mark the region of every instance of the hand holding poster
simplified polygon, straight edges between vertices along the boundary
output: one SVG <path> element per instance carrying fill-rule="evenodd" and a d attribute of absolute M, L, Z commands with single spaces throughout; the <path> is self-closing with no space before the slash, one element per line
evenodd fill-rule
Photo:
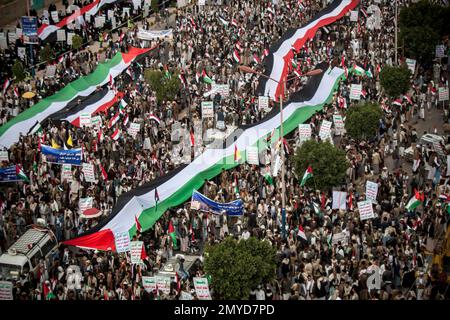
<path fill-rule="evenodd" d="M 85 198 L 80 198 L 79 203 L 79 209 L 80 213 L 82 213 L 86 210 L 92 208 L 93 204 L 93 198 L 91 197 L 87 197 Z"/>
<path fill-rule="evenodd" d="M 440 102 L 449 100 L 449 91 L 448 87 L 439 87 L 438 91 L 439 99 Z"/>
<path fill-rule="evenodd" d="M 335 191 L 333 191 L 333 198 L 332 205 L 332 209 L 337 209 L 346 210 L 346 204 L 347 192 Z"/>
<path fill-rule="evenodd" d="M 211 101 L 204 101 L 201 103 L 202 117 L 203 118 L 214 118 L 214 111 L 213 102 Z"/>
<path fill-rule="evenodd" d="M 259 96 L 258 99 L 258 104 L 259 110 L 269 111 L 269 97 L 265 96 Z"/>
<path fill-rule="evenodd" d="M 134 139 L 135 139 L 137 134 L 140 130 L 140 124 L 138 123 L 133 123 L 135 122 L 131 123 L 130 124 L 130 128 L 129 126 L 128 132 L 133 138 Z"/>
<path fill-rule="evenodd" d="M 0 163 L 1 161 L 5 161 L 9 162 L 9 160 L 8 151 L 0 151 Z"/>
<path fill-rule="evenodd" d="M 82 170 L 86 182 L 96 182 L 94 171 L 94 168 L 93 164 L 85 163 L 83 163 Z"/>
<path fill-rule="evenodd" d="M 83 128 L 83 126 L 90 127 L 92 123 L 92 118 L 90 113 L 81 113 L 80 118 L 80 127 Z"/>
<path fill-rule="evenodd" d="M 358 16 L 359 12 L 355 10 L 356 11 L 351 11 L 350 14 L 350 21 L 353 22 L 357 22 L 358 20 Z"/>
<path fill-rule="evenodd" d="M 299 124 L 299 138 L 300 142 L 303 142 L 309 140 L 311 137 L 312 132 L 310 124 Z"/>
<path fill-rule="evenodd" d="M 156 286 L 156 282 L 155 277 L 146 276 L 142 276 L 143 287 L 145 291 L 149 293 L 153 292 L 157 288 Z"/>
<path fill-rule="evenodd" d="M 127 232 L 120 232 L 122 233 L 118 233 L 114 234 L 116 249 L 116 250 L 118 253 L 131 251 L 130 250 L 130 240 L 129 233 Z"/>
<path fill-rule="evenodd" d="M 72 165 L 70 164 L 63 164 L 61 167 L 61 179 L 62 181 L 66 180 L 68 182 L 72 182 L 73 178 L 72 169 Z"/>
<path fill-rule="evenodd" d="M 166 276 L 155 276 L 155 279 L 158 292 L 159 290 L 163 292 L 165 294 L 169 294 L 170 292 L 170 277 Z"/>
<path fill-rule="evenodd" d="M 361 201 L 357 203 L 358 208 L 360 216 L 360 219 L 361 221 L 374 218 L 374 215 L 372 203 L 370 200 L 364 200 L 366 201 Z"/>
<path fill-rule="evenodd" d="M 13 300 L 13 294 L 12 289 L 13 291 L 13 286 L 12 282 L 8 281 L 0 281 L 0 300 Z"/>
<path fill-rule="evenodd" d="M 259 161 L 258 148 L 256 147 L 247 147 L 246 152 L 247 158 L 247 162 L 250 164 L 259 165 Z"/>
<path fill-rule="evenodd" d="M 133 264 L 137 264 L 142 263 L 142 259 L 141 258 L 143 242 L 141 241 L 131 241 L 130 244 L 130 251 L 131 263 Z"/>
<path fill-rule="evenodd" d="M 199 300 L 212 300 L 209 289 L 207 278 L 204 278 L 194 277 L 193 280 L 196 293 Z"/>
<path fill-rule="evenodd" d="M 331 128 L 332 124 L 330 121 L 324 120 L 323 120 L 320 128 L 319 135 L 322 140 L 326 140 L 327 138 L 331 138 Z"/>
<path fill-rule="evenodd" d="M 332 240 L 332 245 L 337 245 L 339 242 L 344 246 L 348 245 L 349 237 L 350 236 L 346 233 L 348 232 L 342 232 L 334 234 L 333 233 Z"/>
<path fill-rule="evenodd" d="M 373 202 L 371 203 L 375 203 L 377 202 L 378 184 L 374 182 L 370 181 L 367 181 L 366 184 L 366 200 L 369 200 Z"/>
<path fill-rule="evenodd" d="M 362 84 L 351 84 L 350 95 L 350 99 L 356 100 L 360 100 L 361 96 L 362 88 Z"/>
<path fill-rule="evenodd" d="M 335 127 L 337 136 L 343 134 L 345 129 L 344 127 L 344 123 L 343 119 L 341 115 L 333 115 L 333 120 Z"/>
<path fill-rule="evenodd" d="M 416 61 L 417 60 L 413 59 L 406 58 L 406 63 L 408 67 L 408 68 L 414 76 L 416 65 Z"/>

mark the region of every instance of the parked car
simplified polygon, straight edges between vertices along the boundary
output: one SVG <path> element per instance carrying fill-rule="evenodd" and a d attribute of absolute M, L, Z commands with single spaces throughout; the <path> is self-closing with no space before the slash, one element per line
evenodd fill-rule
<path fill-rule="evenodd" d="M 45 227 L 33 225 L 14 243 L 10 247 L 7 251 L 0 256 L 0 273 L 3 280 L 15 280 L 19 279 L 21 275 L 26 275 L 31 272 L 36 273 L 41 259 L 45 259 L 54 253 L 58 247 L 57 239 L 51 230 Z"/>

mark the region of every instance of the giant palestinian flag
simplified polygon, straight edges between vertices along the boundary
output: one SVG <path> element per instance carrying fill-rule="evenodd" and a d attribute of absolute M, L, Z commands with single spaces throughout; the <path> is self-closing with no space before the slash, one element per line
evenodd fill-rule
<path fill-rule="evenodd" d="M 91 16 L 95 16 L 100 9 L 104 4 L 109 4 L 115 2 L 119 0 L 94 0 L 93 2 L 87 5 L 82 8 L 75 10 L 73 14 L 63 19 L 55 25 L 51 25 L 43 24 L 38 30 L 38 35 L 41 40 L 46 40 L 49 36 L 53 34 L 58 30 L 63 28 L 69 25 L 73 22 L 78 19 L 82 19 L 83 15 L 87 13 Z"/>
<path fill-rule="evenodd" d="M 67 120 L 76 122 L 76 119 L 79 114 L 88 111 L 77 110 L 72 113 L 64 109 L 72 101 L 77 98 L 86 97 L 90 95 L 97 90 L 97 87 L 106 84 L 110 81 L 110 76 L 114 78 L 123 72 L 139 56 L 151 50 L 150 48 L 144 49 L 131 47 L 127 53 L 117 53 L 112 59 L 105 63 L 99 64 L 94 72 L 88 75 L 74 81 L 67 85 L 61 90 L 55 94 L 42 100 L 37 104 L 26 110 L 0 127 L 0 144 L 9 148 L 14 143 L 18 141 L 20 134 L 27 134 L 34 125 L 63 110 L 62 113 L 66 115 Z M 111 93 L 108 93 L 106 98 L 98 103 L 91 103 L 88 110 L 97 110 L 106 104 L 110 103 Z M 76 104 L 71 105 L 76 107 Z"/>
<path fill-rule="evenodd" d="M 264 73 L 266 77 L 260 77 L 259 83 L 256 93 L 261 96 L 269 96 L 276 101 L 283 92 L 284 86 L 279 82 L 283 79 L 285 79 L 289 71 L 289 67 L 294 56 L 293 48 L 298 52 L 309 39 L 313 38 L 317 30 L 322 27 L 332 23 L 341 18 L 348 12 L 358 5 L 359 0 L 336 0 L 328 6 L 318 13 L 311 21 L 301 28 L 296 28 L 288 29 L 279 40 L 270 47 L 269 54 L 264 60 L 265 69 Z M 273 79 L 265 78 L 269 77 Z"/>
<path fill-rule="evenodd" d="M 102 221 L 90 230 L 77 238 L 66 241 L 65 244 L 86 248 L 102 250 L 115 250 L 115 234 L 128 232 L 131 238 L 136 232 L 136 217 L 143 231 L 151 228 L 165 211 L 183 203 L 191 197 L 194 190 L 200 189 L 205 180 L 211 179 L 224 171 L 240 164 L 234 160 L 235 146 L 240 150 L 243 158 L 247 158 L 246 151 L 247 147 L 256 146 L 261 151 L 266 148 L 269 135 L 272 143 L 279 140 L 279 114 L 275 107 L 266 117 L 256 124 L 239 127 L 223 141 L 211 145 L 191 163 L 180 167 L 166 175 L 120 196 L 110 216 Z M 302 90 L 292 95 L 292 99 L 284 108 L 284 131 L 286 135 L 297 128 L 299 124 L 307 120 L 317 111 L 322 109 L 325 104 L 331 101 L 332 95 L 338 84 L 340 79 L 344 77 L 344 70 L 337 68 L 329 68 L 328 64 L 323 63 L 316 66 L 325 71 L 321 74 L 311 77 Z M 155 194 L 156 187 L 158 191 L 159 199 L 156 207 Z"/>

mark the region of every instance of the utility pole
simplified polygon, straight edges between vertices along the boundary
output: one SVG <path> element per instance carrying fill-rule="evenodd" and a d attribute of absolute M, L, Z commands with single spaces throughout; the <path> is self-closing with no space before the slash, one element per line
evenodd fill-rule
<path fill-rule="evenodd" d="M 286 239 L 286 199 L 285 195 L 286 191 L 285 176 L 285 157 L 283 139 L 284 139 L 283 116 L 283 97 L 284 91 L 280 96 L 280 138 L 281 144 L 280 148 L 281 156 L 281 169 L 282 191 L 281 198 L 282 205 L 281 209 L 282 217 L 282 229 L 281 231 L 282 239 Z M 285 81 L 283 79 L 283 85 L 285 85 Z"/>
<path fill-rule="evenodd" d="M 398 65 L 398 56 L 397 58 L 398 52 L 397 54 L 398 48 L 398 4 L 397 0 L 395 0 L 395 17 L 394 21 L 395 25 L 395 58 L 394 65 Z"/>

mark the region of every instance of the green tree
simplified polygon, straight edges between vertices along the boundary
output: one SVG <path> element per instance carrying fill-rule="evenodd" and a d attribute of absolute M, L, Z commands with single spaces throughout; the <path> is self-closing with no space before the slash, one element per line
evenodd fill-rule
<path fill-rule="evenodd" d="M 335 147 L 329 142 L 318 142 L 315 140 L 308 140 L 301 145 L 293 156 L 293 160 L 295 167 L 295 171 L 298 177 L 302 177 L 309 165 L 312 167 L 313 173 L 313 178 L 306 181 L 306 185 L 313 186 L 321 190 L 331 189 L 334 186 L 341 184 L 344 180 L 348 164 L 345 152 L 342 150 Z"/>
<path fill-rule="evenodd" d="M 355 139 L 369 139 L 373 137 L 376 133 L 379 126 L 379 121 L 382 116 L 382 111 L 379 105 L 370 103 L 359 105 L 349 108 L 346 115 L 345 128 L 348 135 Z"/>
<path fill-rule="evenodd" d="M 173 73 L 168 76 L 163 72 L 159 70 L 154 70 L 148 69 L 144 71 L 144 76 L 147 82 L 150 86 L 156 93 L 156 97 L 159 102 L 166 100 L 174 100 L 180 90 L 181 81 L 179 80 L 177 71 Z"/>
<path fill-rule="evenodd" d="M 447 22 L 450 21 L 450 7 L 445 7 L 429 1 L 422 0 L 401 9 L 399 17 L 400 37 L 401 43 L 405 48 L 406 57 L 418 59 L 422 63 L 431 61 L 434 56 L 435 45 L 437 45 L 440 38 L 450 33 L 450 24 Z"/>
<path fill-rule="evenodd" d="M 17 60 L 15 60 L 15 62 L 12 68 L 12 71 L 15 78 L 15 81 L 18 82 L 23 81 L 26 77 L 26 75 L 24 67 L 21 61 Z"/>
<path fill-rule="evenodd" d="M 257 285 L 262 283 L 271 281 L 275 278 L 276 262 L 276 249 L 269 243 L 252 237 L 246 240 L 242 240 L 238 241 L 232 237 L 228 237 L 221 243 L 206 247 L 205 252 L 205 260 L 204 265 L 206 273 L 211 276 L 211 285 L 214 290 L 215 298 L 220 299 L 245 300 L 249 298 L 249 292 Z"/>
<path fill-rule="evenodd" d="M 386 66 L 381 70 L 380 75 L 380 82 L 385 91 L 389 96 L 393 98 L 397 97 L 402 94 L 406 93 L 410 86 L 410 82 L 411 72 L 405 64 L 401 66 Z"/>
<path fill-rule="evenodd" d="M 83 43 L 83 38 L 80 36 L 76 34 L 72 37 L 72 47 L 74 50 L 78 50 L 82 45 Z"/>
<path fill-rule="evenodd" d="M 151 3 L 151 8 L 154 13 L 158 13 L 159 11 L 159 4 L 157 0 L 152 0 Z"/>
<path fill-rule="evenodd" d="M 55 54 L 53 48 L 48 44 L 40 51 L 39 56 L 41 62 L 45 62 L 49 63 L 53 61 L 55 58 Z"/>

